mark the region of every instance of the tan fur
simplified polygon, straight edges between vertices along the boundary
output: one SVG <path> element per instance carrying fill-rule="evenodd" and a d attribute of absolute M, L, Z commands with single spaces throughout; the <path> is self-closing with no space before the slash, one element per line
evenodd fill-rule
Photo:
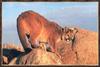
<path fill-rule="evenodd" d="M 18 17 L 17 22 L 17 26 L 19 37 L 24 48 L 25 49 L 26 48 L 30 48 L 30 46 L 34 47 L 39 46 L 39 41 L 46 42 L 48 42 L 49 46 L 53 49 L 51 50 L 55 49 L 55 43 L 57 39 L 58 41 L 58 37 L 59 39 L 62 33 L 62 27 L 61 27 L 57 24 L 55 22 L 51 22 L 45 19 L 45 18 L 38 14 L 32 11 L 27 11 L 25 12 L 24 12 Z M 27 35 L 29 38 L 30 39 L 26 38 L 26 33 Z"/>

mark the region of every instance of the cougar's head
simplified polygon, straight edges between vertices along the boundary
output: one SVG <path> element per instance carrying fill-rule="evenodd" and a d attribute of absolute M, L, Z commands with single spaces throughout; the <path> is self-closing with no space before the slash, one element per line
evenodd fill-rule
<path fill-rule="evenodd" d="M 73 40 L 75 36 L 75 35 L 78 31 L 78 29 L 76 28 L 71 28 L 66 27 L 62 28 L 62 33 L 61 40 L 68 41 Z"/>

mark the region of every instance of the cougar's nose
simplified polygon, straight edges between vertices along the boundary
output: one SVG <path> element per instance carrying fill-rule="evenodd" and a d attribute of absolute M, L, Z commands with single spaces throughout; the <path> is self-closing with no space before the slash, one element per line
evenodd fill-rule
<path fill-rule="evenodd" d="M 40 46 L 37 44 L 31 44 L 31 47 L 34 48 L 38 48 Z"/>

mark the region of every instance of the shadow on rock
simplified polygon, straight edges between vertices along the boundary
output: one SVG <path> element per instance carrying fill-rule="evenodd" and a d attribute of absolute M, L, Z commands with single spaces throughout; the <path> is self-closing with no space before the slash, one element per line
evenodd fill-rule
<path fill-rule="evenodd" d="M 18 56 L 24 52 L 19 51 L 15 49 L 9 49 L 3 48 L 3 64 L 7 64 L 14 58 Z"/>

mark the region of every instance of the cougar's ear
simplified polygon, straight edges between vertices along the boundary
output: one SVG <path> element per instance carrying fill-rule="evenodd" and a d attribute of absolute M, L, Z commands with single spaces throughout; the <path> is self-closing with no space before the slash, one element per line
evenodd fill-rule
<path fill-rule="evenodd" d="M 62 28 L 62 32 L 64 32 L 68 31 L 68 27 L 64 26 L 66 27 Z"/>

